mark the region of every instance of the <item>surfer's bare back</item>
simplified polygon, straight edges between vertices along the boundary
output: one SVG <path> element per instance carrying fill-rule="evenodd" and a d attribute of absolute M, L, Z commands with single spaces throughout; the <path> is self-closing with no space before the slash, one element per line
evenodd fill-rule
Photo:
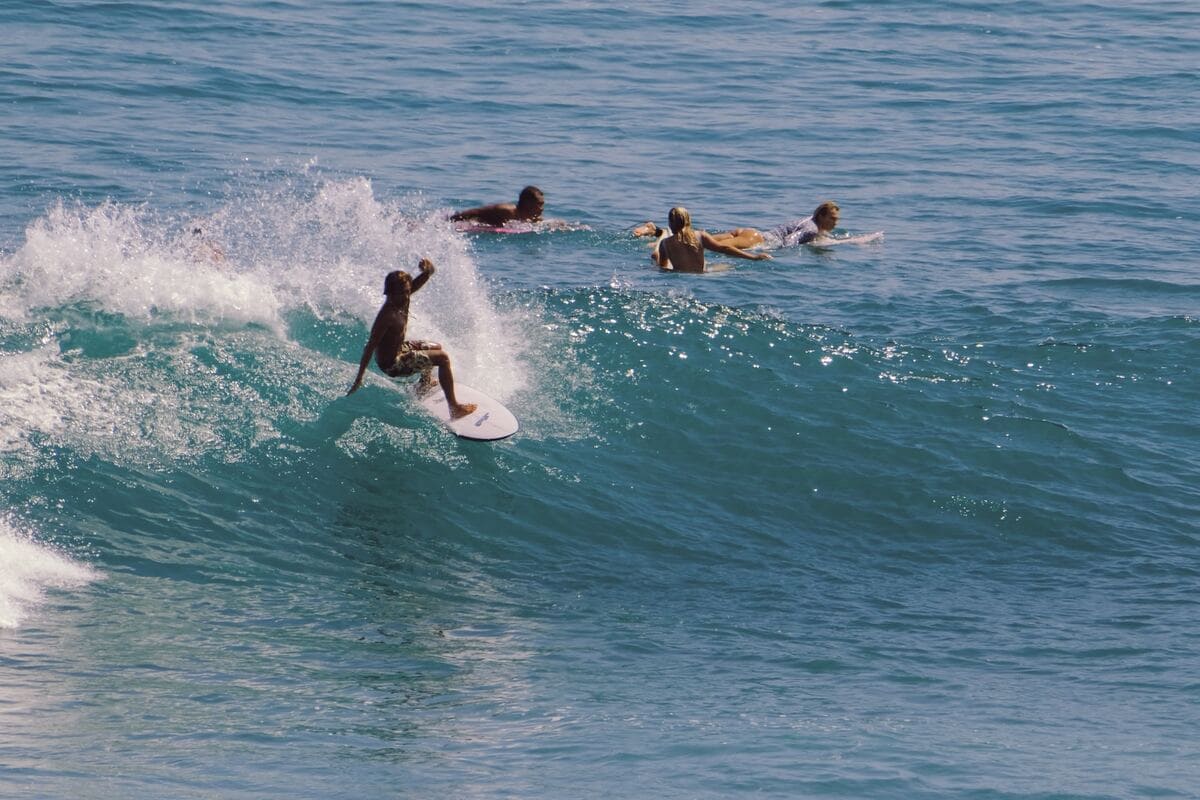
<path fill-rule="evenodd" d="M 401 377 L 421 373 L 418 391 L 428 391 L 440 384 L 447 401 L 451 418 L 458 418 L 474 412 L 476 404 L 458 404 L 454 394 L 454 383 L 450 359 L 439 343 L 405 340 L 411 295 L 423 286 L 435 272 L 434 264 L 425 257 L 418 264 L 419 274 L 415 279 L 402 270 L 393 271 L 385 277 L 384 290 L 386 299 L 374 322 L 362 356 L 357 375 L 347 394 L 351 394 L 361 387 L 364 375 L 373 353 L 381 371 L 390 377 Z M 432 369 L 436 366 L 438 370 L 438 382 L 432 379 Z"/>

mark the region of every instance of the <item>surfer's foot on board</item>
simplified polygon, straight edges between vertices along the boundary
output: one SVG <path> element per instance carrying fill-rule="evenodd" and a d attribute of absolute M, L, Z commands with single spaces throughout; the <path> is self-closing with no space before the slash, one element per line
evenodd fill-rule
<path fill-rule="evenodd" d="M 422 380 L 417 383 L 415 389 L 416 395 L 419 397 L 424 397 L 431 393 L 435 389 L 439 387 L 439 383 L 435 380 L 432 379 L 428 380 Z"/>
<path fill-rule="evenodd" d="M 462 404 L 460 403 L 450 408 L 450 415 L 451 419 L 457 419 L 470 414 L 476 410 L 477 404 L 472 403 Z"/>

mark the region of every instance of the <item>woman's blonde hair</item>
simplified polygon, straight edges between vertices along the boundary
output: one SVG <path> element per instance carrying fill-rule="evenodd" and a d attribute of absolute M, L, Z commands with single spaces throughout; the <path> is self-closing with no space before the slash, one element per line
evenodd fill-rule
<path fill-rule="evenodd" d="M 692 226 L 690 214 L 685 207 L 675 207 L 669 210 L 668 219 L 669 227 L 674 235 L 683 243 L 693 248 L 699 246 L 699 239 Z"/>

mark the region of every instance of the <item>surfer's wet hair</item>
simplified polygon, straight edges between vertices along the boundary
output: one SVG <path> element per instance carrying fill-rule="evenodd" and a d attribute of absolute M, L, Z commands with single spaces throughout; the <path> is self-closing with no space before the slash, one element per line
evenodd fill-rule
<path fill-rule="evenodd" d="M 671 230 L 676 233 L 691 224 L 690 215 L 686 208 L 682 207 L 672 207 L 668 213 L 668 220 Z"/>
<path fill-rule="evenodd" d="M 832 201 L 824 201 L 814 210 L 813 215 L 814 220 L 818 218 L 840 210 L 836 202 Z"/>
<path fill-rule="evenodd" d="M 693 229 L 690 214 L 686 208 L 679 206 L 670 209 L 668 213 L 668 221 L 671 231 L 679 240 L 692 247 L 698 246 L 699 238 Z"/>
<path fill-rule="evenodd" d="M 398 270 L 388 273 L 385 278 L 384 289 L 384 294 L 388 296 L 404 292 L 411 291 L 411 277 L 405 272 L 401 270 Z"/>
<path fill-rule="evenodd" d="M 544 197 L 543 193 L 538 187 L 530 185 L 525 187 L 521 192 L 518 199 L 517 207 L 526 208 L 538 204 L 544 204 Z"/>

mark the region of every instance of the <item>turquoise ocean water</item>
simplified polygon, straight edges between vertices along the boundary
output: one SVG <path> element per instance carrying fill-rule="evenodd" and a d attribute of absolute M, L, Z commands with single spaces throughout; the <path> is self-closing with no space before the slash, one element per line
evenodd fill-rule
<path fill-rule="evenodd" d="M 1200 78 L 1200 10 L 1191 2 L 600 3 L 577 0 L 508 3 L 8 0 L 0 5 L 0 793 L 13 798 L 1179 798 L 1200 796 Z M 428 255 L 440 269 L 414 302 L 412 334 L 445 343 L 461 380 L 501 398 L 523 422 L 519 435 L 491 446 L 454 439 L 374 369 L 363 392 L 345 398 L 387 272 Z M 792 249 L 703 277 L 658 273 L 628 229 L 685 204 L 700 228 L 777 225 L 832 197 L 843 209 L 839 235 L 885 230 L 881 244 Z M 449 209 L 512 199 L 533 182 L 569 230 L 506 236 L 462 235 L 442 220 Z"/>

